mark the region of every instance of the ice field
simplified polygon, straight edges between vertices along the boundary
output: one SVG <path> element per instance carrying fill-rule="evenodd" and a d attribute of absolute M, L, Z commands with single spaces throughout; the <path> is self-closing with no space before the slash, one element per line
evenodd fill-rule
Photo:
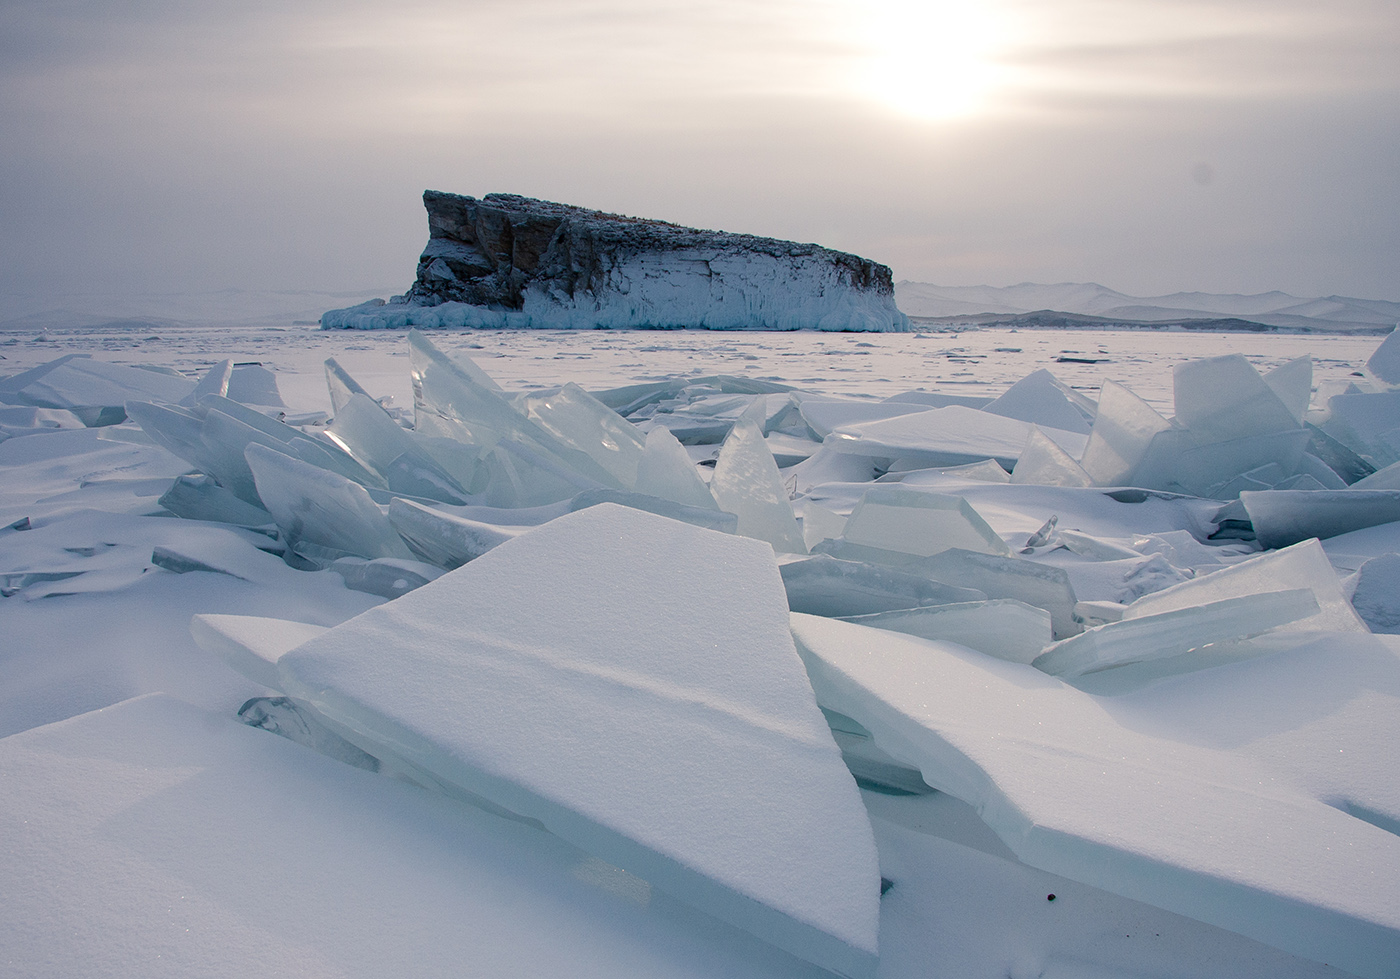
<path fill-rule="evenodd" d="M 319 331 L 307 326 L 167 327 L 140 334 L 115 326 L 0 332 L 0 804 L 5 821 L 0 974 L 22 976 L 471 975 L 977 977 L 1000 979 L 1400 976 L 1400 336 L 999 330 L 882 334 L 647 332 Z"/>

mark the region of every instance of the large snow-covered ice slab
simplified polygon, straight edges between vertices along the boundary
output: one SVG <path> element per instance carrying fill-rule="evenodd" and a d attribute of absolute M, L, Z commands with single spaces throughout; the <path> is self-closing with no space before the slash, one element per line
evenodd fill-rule
<path fill-rule="evenodd" d="M 875 965 L 879 875 L 872 834 L 856 789 L 816 704 L 788 632 L 787 603 L 771 549 L 764 543 L 707 531 L 637 510 L 605 504 L 560 518 L 501 545 L 455 572 L 326 633 L 279 659 L 283 690 L 312 706 L 355 744 L 375 755 L 383 744 L 425 776 L 539 821 L 566 840 L 802 957 L 845 975 L 870 975 Z"/>
<path fill-rule="evenodd" d="M 855 719 L 897 761 L 919 767 L 926 782 L 975 806 L 985 821 L 1024 862 L 1195 918 L 1367 977 L 1394 977 L 1400 962 L 1400 838 L 1273 776 L 1270 765 L 1224 746 L 1204 746 L 1185 731 L 1174 737 L 1148 735 L 1098 699 L 1024 665 L 1001 661 L 955 645 L 896 635 L 848 623 L 794 614 L 791 623 L 821 705 Z"/>
<path fill-rule="evenodd" d="M 5 826 L 4 886 L 0 888 L 1 974 L 28 979 L 141 976 L 145 979 L 231 979 L 285 975 L 374 979 L 395 975 L 438 977 L 490 975 L 523 979 L 650 977 L 669 979 L 816 979 L 824 973 L 715 920 L 688 913 L 644 882 L 546 833 L 322 756 L 286 739 L 162 695 L 151 695 L 0 739 L 0 824 Z"/>

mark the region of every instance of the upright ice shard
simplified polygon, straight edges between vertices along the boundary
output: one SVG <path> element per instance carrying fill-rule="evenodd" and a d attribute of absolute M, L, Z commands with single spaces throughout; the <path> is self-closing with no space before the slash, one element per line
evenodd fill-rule
<path fill-rule="evenodd" d="M 477 446 L 483 454 L 504 441 L 514 443 L 521 451 L 511 450 L 518 456 L 538 455 L 545 469 L 555 466 L 567 469 L 592 484 L 622 488 L 620 482 L 585 452 L 561 440 L 534 421 L 517 411 L 480 370 L 466 358 L 456 362 L 440 351 L 418 331 L 414 330 L 409 335 L 418 428 L 426 428 L 423 416 L 432 416 L 436 427 L 432 434 L 451 435 L 461 441 Z"/>
<path fill-rule="evenodd" d="M 1075 460 L 1054 442 L 1044 435 L 1038 426 L 1033 425 L 1031 433 L 1011 475 L 1010 482 L 1023 484 L 1085 487 L 1093 485 L 1093 480 Z"/>
<path fill-rule="evenodd" d="M 1234 354 L 1190 361 L 1176 365 L 1173 371 L 1176 420 L 1202 438 L 1219 441 L 1269 434 L 1299 428 L 1300 421 L 1243 355 Z"/>
<path fill-rule="evenodd" d="M 718 509 L 713 497 L 684 448 L 668 429 L 659 425 L 647 433 L 642 455 L 638 464 L 635 488 L 637 492 L 672 500 L 685 505 L 703 508 Z"/>
<path fill-rule="evenodd" d="M 739 519 L 737 532 L 744 536 L 766 541 L 781 553 L 806 554 L 806 546 L 778 468 L 757 424 L 746 417 L 735 424 L 721 449 L 709 490 L 720 509 L 735 514 Z"/>
<path fill-rule="evenodd" d="M 350 555 L 368 558 L 378 557 L 412 559 L 412 555 L 378 506 L 372 501 L 364 487 L 335 473 L 321 469 L 254 442 L 246 448 L 247 463 L 256 482 L 258 494 L 291 547 L 295 549 L 303 542 L 340 552 L 337 556 Z"/>
<path fill-rule="evenodd" d="M 636 427 L 600 401 L 572 383 L 567 383 L 556 391 L 525 396 L 523 404 L 526 415 L 565 444 L 585 453 L 612 477 L 620 489 L 634 489 L 645 445 L 643 437 Z"/>
<path fill-rule="evenodd" d="M 703 909 L 840 975 L 871 976 L 875 968 L 880 875 L 872 835 L 860 798 L 813 697 L 787 629 L 787 608 L 772 552 L 765 544 L 706 531 L 628 508 L 604 505 L 560 518 L 431 583 L 337 627 L 281 657 L 278 668 L 285 693 L 315 710 L 350 741 L 379 758 L 386 750 L 420 780 L 465 792 L 542 823 L 559 836 Z"/>
<path fill-rule="evenodd" d="M 368 392 L 333 358 L 328 358 L 324 363 L 326 372 L 328 391 L 334 415 L 338 415 L 352 396 L 357 394 L 369 397 Z"/>
<path fill-rule="evenodd" d="M 1080 464 L 1097 486 L 1116 486 L 1128 484 L 1154 436 L 1170 427 L 1170 423 L 1144 401 L 1122 385 L 1111 381 L 1105 381 L 1101 388 L 1097 411 Z"/>
<path fill-rule="evenodd" d="M 1061 430 L 1088 434 L 1095 414 L 1094 403 L 1057 379 L 1049 370 L 1040 369 L 1016 382 L 1003 394 L 982 409 L 991 413 Z"/>
<path fill-rule="evenodd" d="M 1310 403 L 1312 392 L 1312 356 L 1304 355 L 1286 362 L 1263 376 L 1265 382 L 1289 411 L 1297 423 L 1302 424 Z"/>
<path fill-rule="evenodd" d="M 1366 368 L 1371 377 L 1389 388 L 1400 388 L 1400 327 L 1396 327 L 1382 342 L 1366 363 Z"/>
<path fill-rule="evenodd" d="M 1377 469 L 1386 467 L 1400 461 L 1400 389 L 1381 393 L 1348 394 L 1334 396 L 1328 400 L 1328 418 L 1322 425 L 1323 430 L 1343 443 Z"/>
<path fill-rule="evenodd" d="M 380 475 L 391 491 L 451 504 L 467 503 L 469 494 L 426 450 L 417 444 L 413 436 L 397 424 L 383 407 L 363 393 L 351 393 L 344 401 L 326 432 L 327 436 L 366 468 Z"/>

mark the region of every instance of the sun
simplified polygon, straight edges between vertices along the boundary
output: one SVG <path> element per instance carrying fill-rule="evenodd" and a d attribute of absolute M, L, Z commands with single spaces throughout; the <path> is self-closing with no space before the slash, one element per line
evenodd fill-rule
<path fill-rule="evenodd" d="M 866 0 L 851 5 L 859 21 L 859 34 L 866 43 L 855 83 L 862 94 L 904 115 L 930 121 L 947 120 L 974 115 L 985 106 L 1002 73 L 996 59 L 1004 36 L 1001 19 L 989 4 L 968 0 Z"/>

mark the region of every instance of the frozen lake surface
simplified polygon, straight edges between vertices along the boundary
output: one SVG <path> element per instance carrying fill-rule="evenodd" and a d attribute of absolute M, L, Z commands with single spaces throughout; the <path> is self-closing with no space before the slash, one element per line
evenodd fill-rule
<path fill-rule="evenodd" d="M 0 331 L 0 380 L 72 353 L 156 372 L 60 368 L 22 389 L 79 396 L 87 383 L 135 421 L 88 429 L 65 410 L 11 406 L 0 450 L 0 792 L 3 970 L 28 976 L 509 975 L 1210 979 L 1400 975 L 1400 641 L 1400 549 L 1391 470 L 1354 489 L 1304 451 L 1306 401 L 1350 410 L 1308 416 L 1377 453 L 1400 453 L 1395 394 L 1351 394 L 1379 337 L 1001 329 L 903 334 L 540 331 L 324 332 L 310 326 L 162 327 L 157 332 L 98 327 Z M 1159 469 L 1193 465 L 1215 494 L 1112 489 L 1117 453 L 1143 455 L 1168 423 Z M 1322 544 L 1303 531 L 1266 551 L 1244 516 L 1270 513 L 1284 535 L 1315 509 L 1330 522 Z M 1173 366 L 1202 357 L 1226 373 L 1186 376 L 1201 403 L 1174 405 Z M 985 400 L 1048 368 L 1001 405 L 882 400 L 911 390 Z M 1212 377 L 1242 382 L 1214 401 Z"/>

